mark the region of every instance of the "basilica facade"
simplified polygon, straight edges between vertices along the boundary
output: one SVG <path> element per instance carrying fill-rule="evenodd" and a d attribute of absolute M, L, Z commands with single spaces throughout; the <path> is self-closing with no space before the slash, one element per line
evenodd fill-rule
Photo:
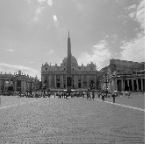
<path fill-rule="evenodd" d="M 41 77 L 42 85 L 43 89 L 66 89 L 67 87 L 67 69 L 71 69 L 70 70 L 71 82 L 71 88 L 74 89 L 89 89 L 87 88 L 99 89 L 100 87 L 98 80 L 99 76 L 100 76 L 100 72 L 96 70 L 96 65 L 93 63 L 87 64 L 86 66 L 82 65 L 80 66 L 77 61 L 75 57 L 71 55 L 70 39 L 68 36 L 68 50 L 70 54 L 62 60 L 62 63 L 58 66 L 57 64 L 53 65 L 47 63 L 47 62 L 44 64 L 42 64 L 41 71 Z M 67 66 L 67 64 L 68 60 L 71 64 L 69 68 Z"/>
<path fill-rule="evenodd" d="M 73 89 L 84 88 L 84 89 L 88 88 L 92 85 L 95 89 L 98 89 L 99 88 L 98 81 L 98 77 L 100 74 L 101 73 L 96 70 L 96 66 L 92 63 L 91 63 L 86 66 L 83 65 L 79 66 L 75 57 L 73 56 L 71 57 L 72 63 L 71 75 L 72 79 L 72 87 Z M 66 67 L 67 58 L 64 58 L 60 66 L 56 65 L 53 65 L 46 63 L 41 67 L 41 76 L 42 86 L 46 88 L 67 89 L 66 88 L 67 84 L 67 80 Z"/>
<path fill-rule="evenodd" d="M 57 64 L 53 65 L 47 63 L 43 64 L 42 63 L 41 72 L 41 76 L 42 88 L 45 89 L 66 89 L 68 85 L 67 86 L 67 82 L 68 74 L 71 78 L 71 89 L 89 89 L 104 90 L 109 92 L 118 91 L 145 91 L 145 62 L 140 62 L 142 63 L 136 62 L 123 60 L 115 59 L 110 59 L 110 64 L 99 71 L 96 70 L 96 65 L 92 62 L 86 65 L 86 66 L 82 65 L 78 65 L 78 63 L 75 57 L 71 55 L 71 49 L 70 38 L 68 35 L 68 55 L 63 59 L 61 64 L 58 66 Z M 69 75 L 68 73 L 69 70 Z"/>

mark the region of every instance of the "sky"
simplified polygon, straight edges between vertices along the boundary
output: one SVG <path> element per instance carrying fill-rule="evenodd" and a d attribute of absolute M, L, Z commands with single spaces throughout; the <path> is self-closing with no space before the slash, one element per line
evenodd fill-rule
<path fill-rule="evenodd" d="M 95 63 L 98 71 L 109 64 L 111 58 L 139 62 L 145 62 L 145 0 L 0 0 L 0 72 L 5 73 L 13 73 L 21 70 L 23 74 L 28 74 L 34 77 L 37 75 L 40 80 L 41 74 L 41 65 L 47 63 L 52 65 L 56 64 L 60 65 L 61 61 L 67 56 L 67 44 L 68 30 L 70 33 L 72 54 L 77 60 L 79 65 L 83 64 L 86 65 L 91 62 Z"/>

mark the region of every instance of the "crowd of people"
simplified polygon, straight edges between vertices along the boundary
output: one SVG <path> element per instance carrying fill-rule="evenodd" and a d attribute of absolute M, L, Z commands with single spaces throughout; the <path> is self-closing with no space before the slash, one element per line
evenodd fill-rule
<path fill-rule="evenodd" d="M 98 91 L 89 89 L 85 91 L 73 91 L 69 92 L 65 91 L 57 91 L 43 90 L 31 91 L 27 91 L 23 93 L 21 91 L 14 93 L 13 92 L 13 96 L 25 97 L 38 98 L 42 97 L 45 98 L 50 98 L 52 95 L 55 99 L 55 97 L 62 98 L 66 98 L 71 97 L 71 98 L 75 97 L 80 98 L 78 97 L 87 98 L 88 100 L 91 99 L 99 98 L 103 100 L 101 101 L 105 101 L 106 98 L 112 98 L 113 103 L 115 103 L 115 100 L 117 96 L 121 96 L 121 95 L 125 96 L 129 98 L 132 98 L 132 95 L 130 91 L 119 92 L 115 91 L 111 92 L 105 91 Z"/>

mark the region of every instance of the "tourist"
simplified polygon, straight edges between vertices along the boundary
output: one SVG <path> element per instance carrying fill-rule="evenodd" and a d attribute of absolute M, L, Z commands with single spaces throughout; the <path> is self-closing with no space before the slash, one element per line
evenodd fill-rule
<path fill-rule="evenodd" d="M 128 94 L 128 98 L 131 98 L 131 92 L 129 90 Z"/>
<path fill-rule="evenodd" d="M 84 98 L 85 92 L 83 90 L 82 94 L 83 99 Z"/>
<path fill-rule="evenodd" d="M 114 91 L 112 95 L 113 101 L 113 103 L 115 103 L 115 99 L 116 95 Z"/>
<path fill-rule="evenodd" d="M 100 98 L 101 94 L 101 92 L 98 93 L 98 98 Z"/>
<path fill-rule="evenodd" d="M 102 99 L 104 102 L 105 98 L 105 93 L 102 93 Z"/>
<path fill-rule="evenodd" d="M 87 95 L 87 99 L 91 98 L 90 97 L 89 89 L 88 88 Z"/>
<path fill-rule="evenodd" d="M 92 92 L 92 98 L 94 101 L 95 98 L 95 94 L 93 90 Z"/>

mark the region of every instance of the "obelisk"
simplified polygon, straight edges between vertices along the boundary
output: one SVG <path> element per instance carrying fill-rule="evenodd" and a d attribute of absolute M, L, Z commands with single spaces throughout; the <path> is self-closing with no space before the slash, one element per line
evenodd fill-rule
<path fill-rule="evenodd" d="M 71 91 L 72 80 L 71 75 L 71 44 L 69 32 L 68 33 L 67 46 L 67 92 L 70 93 Z"/>

